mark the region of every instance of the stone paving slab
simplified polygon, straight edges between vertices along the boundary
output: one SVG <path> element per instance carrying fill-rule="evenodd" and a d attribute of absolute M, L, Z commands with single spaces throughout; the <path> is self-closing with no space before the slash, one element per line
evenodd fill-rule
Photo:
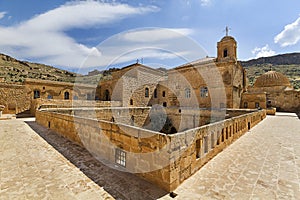
<path fill-rule="evenodd" d="M 0 199 L 6 200 L 11 199 L 81 199 L 85 198 L 92 199 L 114 199 L 105 190 L 96 184 L 58 152 L 42 138 L 37 134 L 25 123 L 19 120 L 8 120 L 4 121 L 0 121 Z"/>
<path fill-rule="evenodd" d="M 264 120 L 210 161 L 194 175 L 187 180 L 174 191 L 177 195 L 176 199 L 269 199 L 300 199 L 300 121 L 295 114 L 287 113 L 279 113 L 275 116 L 269 116 Z M 168 195 L 160 199 L 171 199 Z"/>
<path fill-rule="evenodd" d="M 88 151 L 52 131 L 37 124 L 34 120 L 32 121 L 18 119 L 12 120 L 0 121 L 0 200 L 13 199 L 68 199 L 72 200 L 77 199 L 98 199 L 150 199 L 157 199 L 167 194 L 165 191 L 150 183 L 139 178 L 134 175 L 112 169 L 101 163 L 90 155 Z"/>

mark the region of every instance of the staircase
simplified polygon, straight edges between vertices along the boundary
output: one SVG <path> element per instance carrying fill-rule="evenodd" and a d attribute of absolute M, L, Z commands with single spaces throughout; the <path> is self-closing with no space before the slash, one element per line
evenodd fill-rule
<path fill-rule="evenodd" d="M 34 115 L 29 111 L 31 110 L 26 110 L 20 113 L 16 114 L 16 118 L 25 118 L 34 117 Z"/>

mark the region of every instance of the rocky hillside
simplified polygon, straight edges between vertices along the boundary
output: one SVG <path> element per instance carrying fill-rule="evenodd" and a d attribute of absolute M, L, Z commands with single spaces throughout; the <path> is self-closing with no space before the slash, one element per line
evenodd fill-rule
<path fill-rule="evenodd" d="M 287 54 L 283 54 L 267 57 L 262 57 L 257 59 L 253 59 L 248 61 L 242 61 L 243 66 L 245 67 L 249 67 L 249 66 L 265 64 L 278 65 L 300 65 L 300 53 L 291 53 Z"/>
<path fill-rule="evenodd" d="M 25 78 L 31 78 L 56 81 L 74 82 L 75 78 L 78 74 L 46 65 L 34 63 L 32 63 L 24 61 L 20 61 L 7 55 L 1 54 L 0 55 L 0 77 L 4 77 L 6 82 L 10 83 L 11 82 L 23 82 Z"/>
<path fill-rule="evenodd" d="M 242 61 L 242 65 L 246 68 L 247 72 L 247 75 L 251 86 L 254 83 L 256 78 L 266 72 L 270 70 L 272 70 L 280 72 L 285 75 L 289 78 L 291 83 L 294 87 L 296 89 L 300 89 L 300 53 L 292 53 L 288 54 L 285 54 L 268 57 L 265 57 L 251 60 L 247 61 Z"/>

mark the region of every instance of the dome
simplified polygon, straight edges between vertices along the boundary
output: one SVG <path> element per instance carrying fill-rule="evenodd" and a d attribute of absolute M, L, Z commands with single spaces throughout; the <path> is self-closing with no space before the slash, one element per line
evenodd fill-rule
<path fill-rule="evenodd" d="M 257 78 L 254 84 L 254 87 L 267 87 L 280 86 L 284 86 L 291 87 L 291 85 L 288 78 L 281 73 L 274 71 L 268 71 L 268 72 L 264 74 Z"/>
<path fill-rule="evenodd" d="M 236 42 L 234 38 L 235 37 L 229 36 L 224 36 L 221 40 L 222 42 L 226 41 L 230 41 L 231 40 Z"/>

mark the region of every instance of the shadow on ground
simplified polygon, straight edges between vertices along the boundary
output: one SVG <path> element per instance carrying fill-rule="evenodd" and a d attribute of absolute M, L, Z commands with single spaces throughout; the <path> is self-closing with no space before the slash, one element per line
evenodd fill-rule
<path fill-rule="evenodd" d="M 74 143 L 52 131 L 39 125 L 33 121 L 28 121 L 27 124 L 38 134 L 59 152 L 72 163 L 77 167 L 88 177 L 101 187 L 102 187 L 111 195 L 116 199 L 144 199 L 142 200 L 151 199 L 157 199 L 169 193 L 148 182 L 139 178 L 132 174 L 115 170 L 103 164 L 96 159 L 84 148 Z"/>

